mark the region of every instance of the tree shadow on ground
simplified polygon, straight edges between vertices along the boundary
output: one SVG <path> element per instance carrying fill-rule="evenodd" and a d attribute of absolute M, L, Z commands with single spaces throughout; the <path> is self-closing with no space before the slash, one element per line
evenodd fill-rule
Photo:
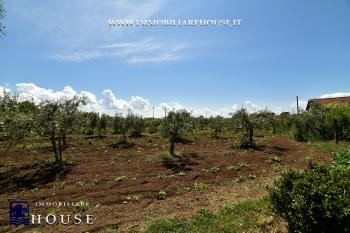
<path fill-rule="evenodd" d="M 194 160 L 198 159 L 199 156 L 195 153 L 188 153 L 180 156 L 175 156 L 164 158 L 163 159 L 163 166 L 167 168 L 168 169 L 170 169 L 177 173 L 180 172 L 186 171 L 190 171 L 194 168 L 192 167 L 199 164 Z"/>
<path fill-rule="evenodd" d="M 63 162 L 61 165 L 57 163 L 48 163 L 42 164 L 26 165 L 19 167 L 13 168 L 7 171 L 0 174 L 0 188 L 1 186 L 0 194 L 16 192 L 22 190 L 27 189 L 31 189 L 35 188 L 39 185 L 43 185 L 52 181 L 58 178 L 65 178 L 68 173 L 71 169 L 73 165 Z"/>

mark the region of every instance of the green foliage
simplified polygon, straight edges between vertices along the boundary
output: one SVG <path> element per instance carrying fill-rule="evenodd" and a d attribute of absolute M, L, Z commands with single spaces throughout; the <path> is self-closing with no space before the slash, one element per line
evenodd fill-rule
<path fill-rule="evenodd" d="M 163 200 L 167 197 L 167 193 L 166 192 L 161 190 L 161 191 L 158 192 L 156 196 L 157 196 L 157 199 L 162 200 Z"/>
<path fill-rule="evenodd" d="M 46 136 L 50 139 L 54 153 L 56 162 L 62 163 L 62 152 L 64 148 L 68 146 L 67 135 L 77 132 L 81 131 L 84 124 L 84 119 L 82 114 L 80 110 L 80 106 L 86 103 L 84 99 L 76 96 L 71 99 L 60 101 L 46 101 L 41 103 L 38 107 L 40 109 L 39 113 L 35 115 L 35 127 L 39 135 Z"/>
<path fill-rule="evenodd" d="M 210 123 L 209 123 L 212 130 L 214 131 L 213 136 L 214 138 L 218 138 L 218 133 L 223 131 L 224 127 L 224 118 L 220 116 L 218 116 L 214 118 L 212 116 L 209 120 Z"/>
<path fill-rule="evenodd" d="M 194 190 L 198 191 L 207 189 L 209 188 L 209 184 L 207 184 L 203 182 L 198 182 L 197 184 L 197 181 L 194 185 Z"/>
<path fill-rule="evenodd" d="M 145 123 L 144 119 L 140 116 L 130 113 L 127 116 L 127 123 L 130 127 L 129 132 L 131 137 L 139 137 L 141 136 L 143 131 L 145 127 Z"/>
<path fill-rule="evenodd" d="M 275 163 L 280 163 L 281 162 L 281 158 L 277 156 L 272 156 L 270 157 L 268 162 L 272 164 Z"/>
<path fill-rule="evenodd" d="M 90 206 L 88 202 L 81 200 L 79 202 L 75 203 L 74 208 L 77 212 L 84 212 L 86 210 L 90 208 Z"/>
<path fill-rule="evenodd" d="M 87 114 L 88 121 L 87 119 L 89 129 L 88 134 L 89 135 L 93 135 L 95 130 L 99 125 L 99 116 L 98 114 L 94 112 L 91 112 Z"/>
<path fill-rule="evenodd" d="M 278 180 L 274 182 L 273 186 L 268 187 L 270 194 L 271 205 L 276 214 L 287 220 L 290 232 L 301 232 L 305 233 L 310 232 L 350 232 L 350 200 L 350 172 L 336 170 L 325 166 L 320 166 L 313 164 L 309 164 L 308 168 L 304 172 L 290 170 L 290 171 L 282 173 L 282 177 Z"/>
<path fill-rule="evenodd" d="M 9 166 L 9 162 L 7 158 L 0 158 L 0 167 L 5 167 Z"/>
<path fill-rule="evenodd" d="M 9 93 L 5 92 L 5 90 L 0 90 L 3 91 L 2 96 L 0 93 L 0 140 L 4 140 L 8 142 L 8 150 L 16 143 L 20 142 L 27 136 L 32 135 L 35 129 L 34 116 L 38 113 L 38 108 L 32 103 L 28 101 L 19 102 L 16 96 L 13 96 Z"/>
<path fill-rule="evenodd" d="M 190 113 L 184 110 L 180 110 L 182 111 L 176 111 L 169 112 L 168 116 L 165 118 L 163 120 L 161 131 L 162 136 L 168 138 L 170 146 L 169 153 L 172 155 L 176 154 L 175 153 L 175 145 L 177 141 L 181 138 L 181 136 L 186 130 L 187 129 L 191 127 L 192 126 L 188 123 L 190 119 Z"/>
<path fill-rule="evenodd" d="M 239 110 L 232 114 L 232 120 L 233 128 L 237 130 L 241 130 L 242 131 L 242 135 L 240 144 L 240 148 L 255 148 L 256 146 L 254 138 L 254 130 L 259 129 L 268 129 L 270 126 L 272 120 L 271 120 L 274 116 L 274 114 L 266 110 L 254 113 L 250 113 L 245 109 L 243 108 Z"/>
<path fill-rule="evenodd" d="M 115 181 L 119 183 L 123 182 L 126 178 L 126 176 L 124 175 L 120 176 L 119 176 L 115 178 Z"/>
<path fill-rule="evenodd" d="M 190 191 L 190 188 L 188 187 L 182 186 L 178 188 L 177 189 L 176 195 L 177 194 L 178 195 L 182 195 Z"/>
<path fill-rule="evenodd" d="M 221 169 L 217 167 L 213 167 L 209 169 L 209 171 L 216 174 L 220 172 Z"/>
<path fill-rule="evenodd" d="M 116 114 L 114 118 L 114 119 L 113 125 L 114 133 L 118 134 L 122 134 L 123 136 L 122 142 L 125 144 L 127 143 L 127 140 L 126 135 L 128 132 L 131 126 L 129 121 L 124 117 L 120 114 Z"/>
<path fill-rule="evenodd" d="M 106 114 L 102 114 L 98 121 L 97 127 L 98 127 L 99 136 L 101 136 L 101 132 L 103 132 L 105 134 L 107 129 L 108 123 L 108 116 Z"/>
<path fill-rule="evenodd" d="M 65 185 L 65 182 L 58 182 L 60 183 L 55 183 L 53 187 L 53 189 L 58 190 L 64 189 Z"/>
<path fill-rule="evenodd" d="M 350 171 L 350 150 L 348 149 L 341 149 L 337 151 L 332 153 L 333 164 L 332 167 L 337 170 L 346 170 Z"/>
<path fill-rule="evenodd" d="M 241 183 L 245 181 L 246 180 L 246 176 L 241 176 L 243 175 L 240 176 L 234 180 L 236 183 Z"/>

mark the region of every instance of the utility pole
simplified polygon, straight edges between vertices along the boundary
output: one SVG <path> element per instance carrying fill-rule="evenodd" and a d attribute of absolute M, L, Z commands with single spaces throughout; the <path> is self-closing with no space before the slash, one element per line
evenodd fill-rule
<path fill-rule="evenodd" d="M 296 96 L 297 106 L 297 114 L 299 114 L 299 98 L 300 97 Z"/>
<path fill-rule="evenodd" d="M 154 106 L 152 107 L 153 111 L 153 120 L 154 118 Z"/>
<path fill-rule="evenodd" d="M 165 112 L 165 119 L 167 116 L 167 108 L 166 107 L 164 108 Z"/>

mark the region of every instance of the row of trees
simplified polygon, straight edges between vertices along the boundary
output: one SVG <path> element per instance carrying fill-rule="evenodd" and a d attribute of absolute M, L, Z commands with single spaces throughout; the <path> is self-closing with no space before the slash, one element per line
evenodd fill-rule
<path fill-rule="evenodd" d="M 104 136 L 109 132 L 122 135 L 121 144 L 127 144 L 127 136 L 138 137 L 147 129 L 149 133 L 159 133 L 169 139 L 169 153 L 174 156 L 176 142 L 180 140 L 183 133 L 187 132 L 192 133 L 197 130 L 211 130 L 214 138 L 218 137 L 220 132 L 225 131 L 241 132 L 241 141 L 240 146 L 250 148 L 255 146 L 254 133 L 258 130 L 265 130 L 275 133 L 292 135 L 296 140 L 333 140 L 337 143 L 341 140 L 350 140 L 350 109 L 349 105 L 338 104 L 326 106 L 314 105 L 310 111 L 297 114 L 284 113 L 277 115 L 267 110 L 251 113 L 242 108 L 231 114 L 231 118 L 215 117 L 206 118 L 202 117 L 193 117 L 188 111 L 171 111 L 164 119 L 145 119 L 130 112 L 125 116 L 118 114 L 111 116 L 104 114 L 100 115 L 94 112 L 82 112 L 80 107 L 85 104 L 85 100 L 78 97 L 62 101 L 46 101 L 37 105 L 29 101 L 19 102 L 17 97 L 5 92 L 0 99 L 0 140 L 6 140 L 9 147 L 25 138 L 31 138 L 37 136 L 45 137 L 51 142 L 56 161 L 62 163 L 62 151 L 68 146 L 67 135 L 80 134 Z"/>

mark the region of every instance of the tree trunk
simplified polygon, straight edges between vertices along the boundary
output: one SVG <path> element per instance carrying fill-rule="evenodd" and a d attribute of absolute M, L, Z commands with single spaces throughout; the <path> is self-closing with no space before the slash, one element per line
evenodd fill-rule
<path fill-rule="evenodd" d="M 59 162 L 58 153 L 56 143 L 55 135 L 54 132 L 51 136 L 51 142 L 55 157 L 55 161 L 56 163 Z"/>
<path fill-rule="evenodd" d="M 253 134 L 254 130 L 252 126 L 250 129 L 249 127 L 249 141 L 250 147 L 253 147 Z"/>
<path fill-rule="evenodd" d="M 274 123 L 272 127 L 273 127 L 273 134 L 276 134 L 276 125 Z"/>
<path fill-rule="evenodd" d="M 169 150 L 170 154 L 171 155 L 173 156 L 174 155 L 175 147 L 175 140 L 176 139 L 172 138 L 170 140 L 170 152 Z"/>
<path fill-rule="evenodd" d="M 339 129 L 338 125 L 337 120 L 335 120 L 333 121 L 334 135 L 335 143 L 338 144 L 339 140 Z"/>
<path fill-rule="evenodd" d="M 62 136 L 63 140 L 63 148 L 67 148 L 68 146 L 66 135 L 65 131 L 63 134 L 63 138 Z"/>
<path fill-rule="evenodd" d="M 123 133 L 123 143 L 126 144 L 126 133 Z"/>
<path fill-rule="evenodd" d="M 59 146 L 58 151 L 59 153 L 58 154 L 59 162 L 61 165 L 62 161 L 62 152 L 63 148 L 61 147 L 63 147 L 62 142 L 62 138 L 61 134 L 59 134 L 58 139 L 58 144 Z"/>

